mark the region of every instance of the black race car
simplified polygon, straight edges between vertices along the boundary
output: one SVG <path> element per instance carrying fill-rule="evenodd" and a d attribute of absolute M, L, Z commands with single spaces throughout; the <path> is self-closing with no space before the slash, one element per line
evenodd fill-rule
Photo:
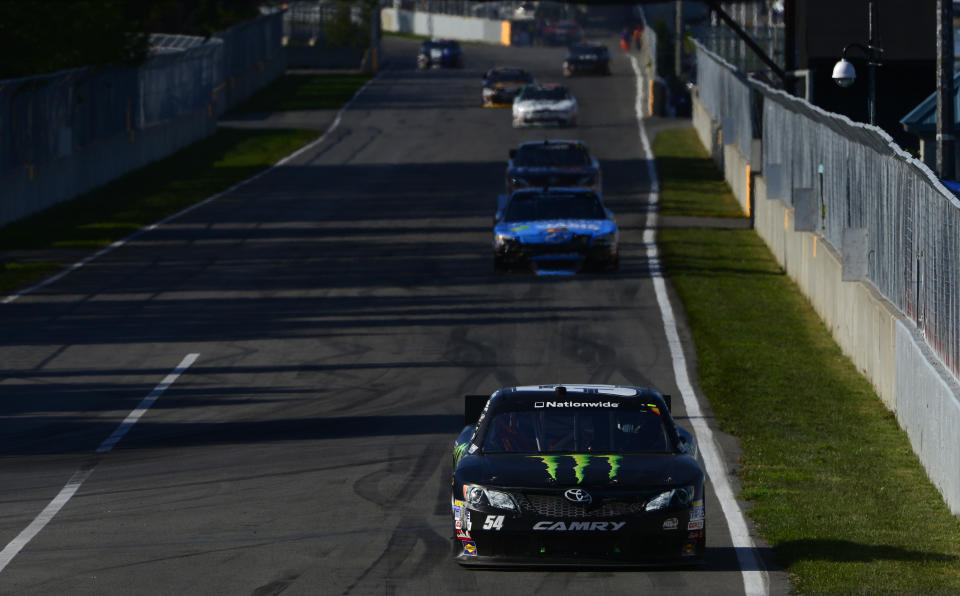
<path fill-rule="evenodd" d="M 521 68 L 506 68 L 502 67 L 488 70 L 484 75 L 482 86 L 482 106 L 487 107 L 509 106 L 525 85 L 534 84 L 536 79 L 526 70 Z"/>
<path fill-rule="evenodd" d="M 437 68 L 463 68 L 463 51 L 459 43 L 454 40 L 443 39 L 423 41 L 418 51 L 417 62 L 418 69 Z"/>
<path fill-rule="evenodd" d="M 578 565 L 695 563 L 703 557 L 705 541 L 704 476 L 693 436 L 671 419 L 670 399 L 651 389 L 603 385 L 544 385 L 500 389 L 491 396 L 466 396 L 466 426 L 455 442 L 452 499 L 455 561 L 463 565 Z"/>
<path fill-rule="evenodd" d="M 598 160 L 591 155 L 586 145 L 579 141 L 569 140 L 545 140 L 541 142 L 525 142 L 510 151 L 505 176 L 506 190 L 508 194 L 520 188 L 555 186 L 590 188 L 598 192 L 602 192 L 601 175 Z"/>
<path fill-rule="evenodd" d="M 583 73 L 610 75 L 610 56 L 607 46 L 597 44 L 583 43 L 572 46 L 562 65 L 562 72 L 565 77 Z"/>

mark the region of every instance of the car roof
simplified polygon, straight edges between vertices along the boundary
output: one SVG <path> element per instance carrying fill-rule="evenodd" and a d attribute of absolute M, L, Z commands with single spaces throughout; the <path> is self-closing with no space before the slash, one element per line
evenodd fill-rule
<path fill-rule="evenodd" d="M 591 194 L 600 198 L 600 194 L 591 188 L 583 187 L 549 186 L 545 187 L 535 187 L 516 189 L 511 196 L 526 194 L 536 195 L 587 194 Z M 594 387 L 601 387 L 601 385 L 597 385 Z"/>
<path fill-rule="evenodd" d="M 489 69 L 488 74 L 517 74 L 528 75 L 529 73 L 526 68 L 518 67 L 511 67 L 502 66 Z"/>
<path fill-rule="evenodd" d="M 542 141 L 530 141 L 521 143 L 518 147 L 519 148 L 531 147 L 547 145 L 574 145 L 582 147 L 586 150 L 586 144 L 579 140 L 565 139 L 545 139 Z"/>
<path fill-rule="evenodd" d="M 558 89 L 567 90 L 567 86 L 565 84 L 557 83 L 533 83 L 525 85 L 524 89 L 532 89 L 536 90 L 540 89 L 545 90 L 549 90 Z"/>
<path fill-rule="evenodd" d="M 618 398 L 641 398 L 645 400 L 652 400 L 660 405 L 667 406 L 665 398 L 654 389 L 642 387 L 599 384 L 549 384 L 545 385 L 516 386 L 503 388 L 495 392 L 491 397 L 501 401 L 509 401 L 514 398 L 519 398 L 556 397 L 594 399 L 605 397 Z"/>

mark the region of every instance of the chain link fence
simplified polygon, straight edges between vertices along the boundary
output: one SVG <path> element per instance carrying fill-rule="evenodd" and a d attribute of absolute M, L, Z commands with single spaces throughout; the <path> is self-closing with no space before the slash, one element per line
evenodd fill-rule
<path fill-rule="evenodd" d="M 217 117 L 255 90 L 285 71 L 285 60 L 281 43 L 282 17 L 278 14 L 261 16 L 208 39 L 198 37 L 152 34 L 150 55 L 144 64 L 136 68 L 80 68 L 46 75 L 0 81 L 0 226 L 82 193 L 214 132 Z"/>
<path fill-rule="evenodd" d="M 811 189 L 818 202 L 817 232 L 838 251 L 842 249 L 844 230 L 859 229 L 867 230 L 867 279 L 920 329 L 929 344 L 954 375 L 960 376 L 960 202 L 923 163 L 913 158 L 879 127 L 856 123 L 745 76 L 702 45 L 697 45 L 699 98 L 704 107 L 722 127 L 724 137 L 732 130 L 742 155 L 750 157 L 750 139 L 762 137 L 763 167 L 769 195 L 795 206 L 795 189 Z"/>

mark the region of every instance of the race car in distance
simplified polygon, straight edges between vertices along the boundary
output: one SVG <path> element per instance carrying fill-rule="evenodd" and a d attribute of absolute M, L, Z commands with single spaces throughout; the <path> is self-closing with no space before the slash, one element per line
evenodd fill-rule
<path fill-rule="evenodd" d="M 705 477 L 693 435 L 676 424 L 670 413 L 671 399 L 651 389 L 608 385 L 544 385 L 503 388 L 488 396 L 465 396 L 465 426 L 454 444 L 452 502 L 455 560 L 462 565 L 496 566 L 501 565 L 622 565 L 695 563 L 702 559 L 705 545 Z"/>
<path fill-rule="evenodd" d="M 583 36 L 583 29 L 581 25 L 575 21 L 569 20 L 559 20 L 548 22 L 541 27 L 540 36 L 544 44 L 549 45 L 567 45 L 581 40 Z"/>
<path fill-rule="evenodd" d="M 448 68 L 463 68 L 463 52 L 459 43 L 454 40 L 443 39 L 423 41 L 418 51 L 417 62 L 418 69 L 437 68 L 443 67 Z"/>
<path fill-rule="evenodd" d="M 493 230 L 494 267 L 496 271 L 504 271 L 516 267 L 529 267 L 538 275 L 571 275 L 581 270 L 600 268 L 615 270 L 619 265 L 618 241 L 619 233 L 613 214 L 605 207 L 599 194 L 588 188 L 561 188 L 522 189 L 500 197 Z"/>
<path fill-rule="evenodd" d="M 584 43 L 571 46 L 568 54 L 562 63 L 562 72 L 565 77 L 569 77 L 575 74 L 588 73 L 607 75 L 611 75 L 610 64 L 610 55 L 607 46 L 596 44 Z"/>
<path fill-rule="evenodd" d="M 506 170 L 506 190 L 508 194 L 521 188 L 553 186 L 590 188 L 598 192 L 602 192 L 600 167 L 598 160 L 590 155 L 589 150 L 582 142 L 569 140 L 545 140 L 541 142 L 531 142 L 523 143 L 509 152 L 509 159 Z"/>
<path fill-rule="evenodd" d="M 516 128 L 527 126 L 547 125 L 572 126 L 576 125 L 578 113 L 578 104 L 565 85 L 555 84 L 529 85 L 523 87 L 514 101 L 512 109 L 513 125 Z"/>
<path fill-rule="evenodd" d="M 510 105 L 525 85 L 536 83 L 534 78 L 526 69 L 516 68 L 506 68 L 502 67 L 489 70 L 484 74 L 482 89 L 482 106 L 487 107 L 504 107 Z"/>

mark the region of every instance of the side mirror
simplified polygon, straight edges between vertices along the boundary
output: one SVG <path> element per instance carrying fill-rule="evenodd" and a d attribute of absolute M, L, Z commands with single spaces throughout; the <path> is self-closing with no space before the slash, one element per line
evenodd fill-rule
<path fill-rule="evenodd" d="M 517 150 L 515 149 L 510 149 L 509 153 L 509 157 L 512 159 L 516 158 L 517 154 Z"/>
<path fill-rule="evenodd" d="M 696 458 L 698 449 L 696 440 L 694 436 L 683 428 L 681 427 L 677 427 L 679 439 L 680 441 L 682 450 L 689 456 Z"/>

